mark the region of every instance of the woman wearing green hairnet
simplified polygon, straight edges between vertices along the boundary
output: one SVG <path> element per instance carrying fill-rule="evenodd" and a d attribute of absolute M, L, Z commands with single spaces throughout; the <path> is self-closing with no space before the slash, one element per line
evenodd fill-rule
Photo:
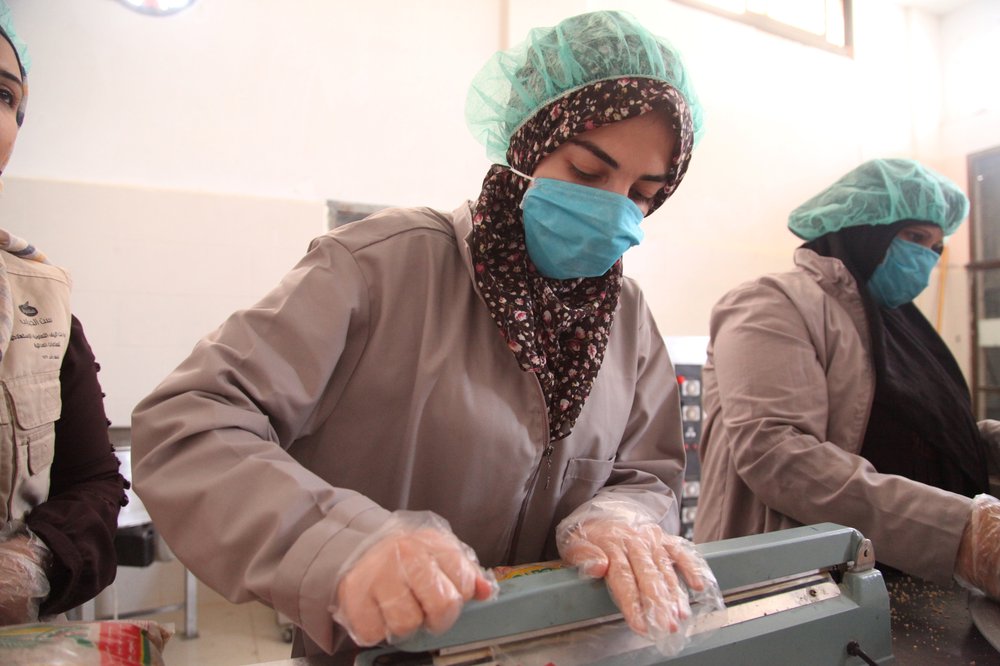
<path fill-rule="evenodd" d="M 523 45 L 496 55 L 474 82 L 468 101 L 469 124 L 495 160 L 477 199 L 452 212 L 392 209 L 321 236 L 298 266 L 259 304 L 230 318 L 139 406 L 133 414 L 133 470 L 137 491 L 169 545 L 197 576 L 233 601 L 260 599 L 290 617 L 298 627 L 295 654 L 354 650 L 343 629 L 361 646 L 404 637 L 420 627 L 439 632 L 451 626 L 465 601 L 494 593 L 486 567 L 562 557 L 606 581 L 632 628 L 674 650 L 689 616 L 688 590 L 708 594 L 714 584 L 701 558 L 676 533 L 684 461 L 676 381 L 661 338 L 637 285 L 622 275 L 622 253 L 642 239 L 641 222 L 674 192 L 684 175 L 702 120 L 678 54 L 623 13 L 596 11 L 533 32 Z"/>
<path fill-rule="evenodd" d="M 0 474 L 0 625 L 22 624 L 67 611 L 91 599 L 114 580 L 117 566 L 114 541 L 120 506 L 125 503 L 124 481 L 111 445 L 94 356 L 79 322 L 70 312 L 70 280 L 65 271 L 49 263 L 42 251 L 0 228 Z M 28 52 L 13 29 L 9 7 L 0 0 L 0 173 L 5 169 L 22 123 L 27 99 Z"/>
<path fill-rule="evenodd" d="M 788 227 L 807 242 L 795 253 L 796 268 L 792 272 L 765 276 L 736 288 L 717 303 L 712 315 L 709 358 L 703 373 L 706 417 L 701 447 L 702 477 L 695 540 L 708 541 L 827 521 L 853 526 L 872 540 L 880 563 L 935 582 L 961 581 L 1000 599 L 1000 502 L 988 493 L 988 466 L 995 463 L 995 445 L 982 435 L 972 413 L 968 387 L 948 347 L 911 301 L 925 288 L 942 249 L 943 237 L 954 232 L 969 211 L 966 196 L 948 179 L 911 160 L 890 159 L 865 162 L 791 213 Z"/>

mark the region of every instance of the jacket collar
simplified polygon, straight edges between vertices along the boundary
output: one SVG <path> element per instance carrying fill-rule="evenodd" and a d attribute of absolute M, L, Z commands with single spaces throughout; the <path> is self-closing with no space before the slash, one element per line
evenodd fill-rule
<path fill-rule="evenodd" d="M 468 270 L 470 278 L 475 283 L 474 267 L 472 261 L 472 255 L 471 248 L 469 244 L 473 224 L 472 219 L 471 201 L 466 201 L 452 212 L 452 220 L 455 236 L 459 251 Z"/>
<path fill-rule="evenodd" d="M 848 313 L 860 334 L 862 344 L 868 354 L 872 353 L 869 322 L 857 281 L 842 261 L 836 258 L 823 256 L 809 249 L 799 247 L 794 254 L 794 263 L 818 284 L 820 288 L 843 307 Z"/>
<path fill-rule="evenodd" d="M 840 297 L 848 297 L 860 299 L 859 287 L 856 280 L 842 261 L 836 258 L 819 255 L 815 251 L 805 248 L 798 248 L 794 254 L 794 264 L 811 276 L 824 290 L 832 295 Z"/>

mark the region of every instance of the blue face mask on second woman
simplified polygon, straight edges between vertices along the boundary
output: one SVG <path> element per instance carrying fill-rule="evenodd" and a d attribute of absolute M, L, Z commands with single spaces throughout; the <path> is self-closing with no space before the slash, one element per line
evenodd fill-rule
<path fill-rule="evenodd" d="M 532 262 L 544 277 L 559 279 L 603 276 L 629 248 L 640 243 L 644 236 L 640 226 L 644 215 L 637 205 L 625 196 L 596 188 L 554 179 L 525 177 L 534 181 L 524 194 L 521 204 L 523 213 L 526 247 Z"/>
<path fill-rule="evenodd" d="M 882 262 L 878 265 L 867 284 L 869 292 L 876 302 L 883 307 L 893 309 L 911 301 L 927 287 L 932 270 L 940 258 L 938 253 L 922 245 L 898 238 L 893 239 Z"/>

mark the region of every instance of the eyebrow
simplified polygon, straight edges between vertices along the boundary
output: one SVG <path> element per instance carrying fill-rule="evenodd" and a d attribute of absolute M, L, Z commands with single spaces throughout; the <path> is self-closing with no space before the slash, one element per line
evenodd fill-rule
<path fill-rule="evenodd" d="M 19 88 L 23 91 L 23 83 L 20 78 L 9 71 L 5 69 L 0 69 L 0 77 L 7 79 L 17 84 Z"/>
<path fill-rule="evenodd" d="M 619 163 L 612 157 L 599 147 L 591 142 L 586 140 L 576 139 L 569 139 L 568 142 L 586 149 L 599 159 L 615 169 L 620 167 Z M 639 177 L 639 180 L 655 182 L 659 183 L 668 181 L 668 173 L 661 175 L 643 175 Z"/>
<path fill-rule="evenodd" d="M 907 227 L 906 228 L 908 232 L 919 234 L 925 237 L 934 237 L 936 230 L 936 225 L 924 225 L 915 225 Z"/>

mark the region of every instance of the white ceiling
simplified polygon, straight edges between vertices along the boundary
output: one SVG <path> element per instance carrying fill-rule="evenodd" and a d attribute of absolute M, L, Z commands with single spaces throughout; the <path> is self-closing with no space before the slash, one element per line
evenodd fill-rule
<path fill-rule="evenodd" d="M 974 0 L 898 0 L 900 4 L 917 8 L 939 15 L 943 15 L 960 8 L 971 3 Z"/>

